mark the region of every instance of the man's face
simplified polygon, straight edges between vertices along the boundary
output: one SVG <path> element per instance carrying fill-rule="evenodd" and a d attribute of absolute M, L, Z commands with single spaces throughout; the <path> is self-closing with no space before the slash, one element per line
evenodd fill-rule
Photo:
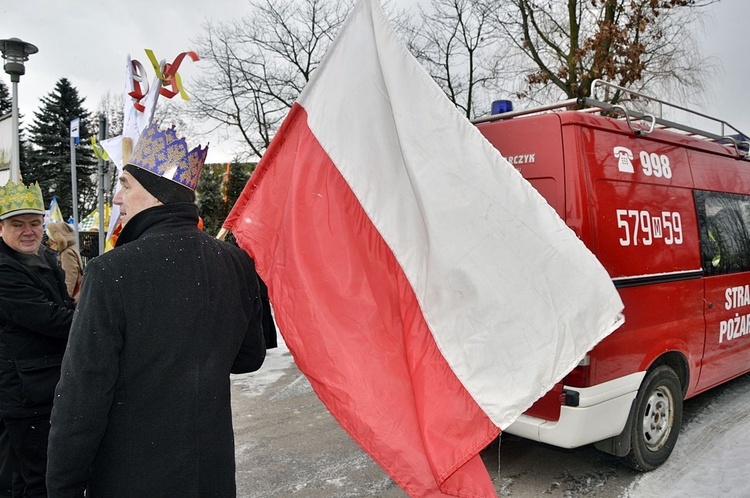
<path fill-rule="evenodd" d="M 113 198 L 113 204 L 120 206 L 120 219 L 123 226 L 138 213 L 144 210 L 162 204 L 151 194 L 129 173 L 126 170 L 120 177 L 121 188 Z"/>
<path fill-rule="evenodd" d="M 38 214 L 22 214 L 0 221 L 0 235 L 5 243 L 12 249 L 21 253 L 32 254 L 36 254 L 41 244 L 43 233 L 43 216 Z"/>

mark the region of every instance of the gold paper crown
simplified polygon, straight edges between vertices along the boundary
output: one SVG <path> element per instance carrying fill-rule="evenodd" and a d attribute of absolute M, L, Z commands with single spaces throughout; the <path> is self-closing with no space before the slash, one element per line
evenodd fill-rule
<path fill-rule="evenodd" d="M 174 126 L 164 131 L 159 130 L 156 124 L 151 124 L 143 132 L 136 145 L 130 158 L 127 163 L 178 183 L 194 191 L 196 187 L 207 154 L 208 146 L 204 148 L 199 146 L 189 151 L 185 138 L 177 138 Z"/>
<path fill-rule="evenodd" d="M 27 187 L 22 183 L 17 183 L 9 182 L 4 186 L 0 188 L 0 220 L 22 214 L 39 214 L 44 215 L 45 211 L 44 203 L 40 186 L 37 182 Z"/>

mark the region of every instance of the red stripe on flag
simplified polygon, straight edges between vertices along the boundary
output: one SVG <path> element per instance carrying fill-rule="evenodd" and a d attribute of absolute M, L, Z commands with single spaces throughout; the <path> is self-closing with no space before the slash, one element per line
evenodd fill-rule
<path fill-rule="evenodd" d="M 224 225 L 232 229 L 240 245 L 252 254 L 262 279 L 267 283 L 278 326 L 300 370 L 308 377 L 314 390 L 342 427 L 412 496 L 495 496 L 493 485 L 478 453 L 500 433 L 463 387 L 438 350 L 412 290 L 400 266 L 337 169 L 308 128 L 305 110 L 296 103 Z"/>

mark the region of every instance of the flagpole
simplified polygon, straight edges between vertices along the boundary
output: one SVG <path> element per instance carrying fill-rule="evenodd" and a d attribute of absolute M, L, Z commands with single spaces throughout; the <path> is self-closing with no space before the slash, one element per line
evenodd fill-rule
<path fill-rule="evenodd" d="M 98 208 L 99 212 L 98 221 L 98 254 L 100 255 L 104 253 L 106 235 L 104 227 L 104 160 L 100 156 L 97 162 L 98 176 Z M 106 118 L 103 114 L 99 114 L 99 144 L 106 138 L 106 129 L 107 123 Z"/>
<path fill-rule="evenodd" d="M 75 145 L 78 141 L 80 136 L 80 118 L 75 118 L 70 123 L 70 136 L 69 140 L 70 144 L 71 168 L 71 181 L 72 199 L 71 199 L 73 218 L 73 225 L 77 241 L 78 239 L 78 210 L 77 187 L 76 156 Z"/>

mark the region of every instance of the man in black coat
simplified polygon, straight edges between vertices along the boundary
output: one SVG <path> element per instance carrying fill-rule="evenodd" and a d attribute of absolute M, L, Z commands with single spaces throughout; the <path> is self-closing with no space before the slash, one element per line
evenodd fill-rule
<path fill-rule="evenodd" d="M 152 125 L 143 132 L 120 178 L 122 189 L 114 196 L 124 225 L 114 249 L 88 263 L 56 394 L 48 454 L 48 485 L 50 496 L 81 496 L 85 486 L 88 498 L 104 497 L 165 496 L 175 497 L 236 496 L 234 449 L 229 374 L 258 370 L 265 357 L 259 289 L 253 262 L 245 252 L 198 230 L 198 214 L 193 192 L 207 151 L 199 147 L 189 152 L 184 139 L 177 139 L 173 129 L 162 132 Z"/>
<path fill-rule="evenodd" d="M 19 493 L 29 497 L 46 496 L 45 478 L 47 443 L 55 385 L 60 377 L 60 367 L 73 315 L 73 303 L 66 291 L 64 274 L 58 263 L 56 253 L 42 245 L 44 204 L 40 187 L 36 184 L 28 188 L 20 183 L 8 183 L 0 189 L 0 430 L 5 430 L 11 449 L 1 457 L 10 459 L 16 475 L 22 478 L 21 490 L 14 484 L 14 497 Z"/>

